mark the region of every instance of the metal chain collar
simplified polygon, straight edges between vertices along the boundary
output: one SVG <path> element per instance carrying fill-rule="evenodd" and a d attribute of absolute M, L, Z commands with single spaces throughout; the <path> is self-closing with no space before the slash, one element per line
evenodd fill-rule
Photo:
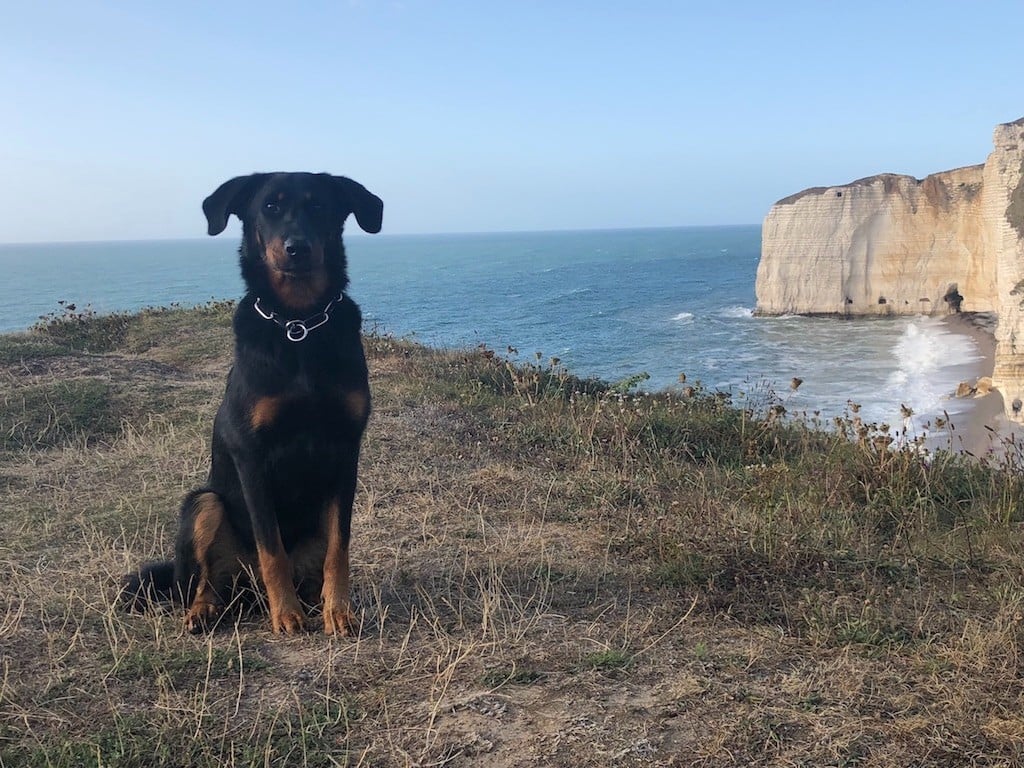
<path fill-rule="evenodd" d="M 285 321 L 281 320 L 276 312 L 267 312 L 260 305 L 260 297 L 255 298 L 254 307 L 256 311 L 262 318 L 271 321 L 285 330 L 286 339 L 293 342 L 301 342 L 308 336 L 309 332 L 327 323 L 330 318 L 329 313 L 337 302 L 342 300 L 345 294 L 340 294 L 337 298 L 333 299 L 318 313 L 304 320 L 291 320 Z"/>

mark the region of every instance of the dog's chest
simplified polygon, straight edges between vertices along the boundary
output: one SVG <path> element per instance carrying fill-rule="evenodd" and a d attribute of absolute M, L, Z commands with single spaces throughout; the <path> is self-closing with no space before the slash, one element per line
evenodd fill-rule
<path fill-rule="evenodd" d="M 370 404 L 368 389 L 358 386 L 343 386 L 333 382 L 314 382 L 300 377 L 274 393 L 256 396 L 249 410 L 248 419 L 253 430 L 264 433 L 298 432 L 307 435 L 322 433 L 330 434 L 347 433 L 353 430 L 362 431 L 368 417 Z"/>

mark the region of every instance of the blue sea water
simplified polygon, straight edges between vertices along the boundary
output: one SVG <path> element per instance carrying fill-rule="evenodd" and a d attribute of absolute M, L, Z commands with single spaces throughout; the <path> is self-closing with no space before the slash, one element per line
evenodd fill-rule
<path fill-rule="evenodd" d="M 947 398 L 958 382 L 979 375 L 980 354 L 973 340 L 936 319 L 923 317 L 848 320 L 804 317 L 753 318 L 755 273 L 760 250 L 759 226 L 491 234 L 350 236 L 346 239 L 352 296 L 363 308 L 366 325 L 442 347 L 487 345 L 500 352 L 515 346 L 522 360 L 557 357 L 576 374 L 618 380 L 643 372 L 650 375 L 645 388 L 677 387 L 680 373 L 709 387 L 763 400 L 769 388 L 779 394 L 789 411 L 819 412 L 826 417 L 844 413 L 850 400 L 861 405 L 864 419 L 900 425 L 900 405 L 911 406 L 921 424 L 946 410 L 954 417 L 964 414 L 970 403 Z M 0 245 L 0 332 L 24 329 L 47 313 L 60 311 L 59 300 L 103 312 L 241 296 L 235 238 L 199 240 L 29 245 Z M 805 381 L 797 392 L 788 387 L 794 375 Z"/>

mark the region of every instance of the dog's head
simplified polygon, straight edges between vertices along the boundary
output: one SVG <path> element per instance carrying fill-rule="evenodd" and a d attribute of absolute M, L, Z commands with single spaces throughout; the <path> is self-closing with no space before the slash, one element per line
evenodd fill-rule
<path fill-rule="evenodd" d="M 250 290 L 260 294 L 271 294 L 283 308 L 296 311 L 311 309 L 338 295 L 347 285 L 345 256 L 341 238 L 345 219 L 353 212 L 362 230 L 375 234 L 381 230 L 383 204 L 381 200 L 356 182 L 344 177 L 320 173 L 259 173 L 234 178 L 221 185 L 203 203 L 209 234 L 216 235 L 223 231 L 232 213 L 243 222 L 243 236 L 240 251 L 243 276 Z"/>

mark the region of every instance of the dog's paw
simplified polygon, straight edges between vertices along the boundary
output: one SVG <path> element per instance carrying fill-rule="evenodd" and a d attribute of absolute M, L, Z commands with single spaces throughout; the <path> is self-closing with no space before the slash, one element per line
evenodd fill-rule
<path fill-rule="evenodd" d="M 220 615 L 222 607 L 214 602 L 200 599 L 194 601 L 186 613 L 184 619 L 185 628 L 189 633 L 196 634 L 209 630 L 216 622 Z"/>
<path fill-rule="evenodd" d="M 306 627 L 306 618 L 300 607 L 297 604 L 293 606 L 284 606 L 277 610 L 271 610 L 271 620 L 272 628 L 275 633 L 283 633 L 289 635 L 293 635 L 305 631 Z"/>
<path fill-rule="evenodd" d="M 347 606 L 341 607 L 332 607 L 325 604 L 323 613 L 324 629 L 324 634 L 340 637 L 348 637 L 358 632 L 358 623 L 355 615 Z"/>

